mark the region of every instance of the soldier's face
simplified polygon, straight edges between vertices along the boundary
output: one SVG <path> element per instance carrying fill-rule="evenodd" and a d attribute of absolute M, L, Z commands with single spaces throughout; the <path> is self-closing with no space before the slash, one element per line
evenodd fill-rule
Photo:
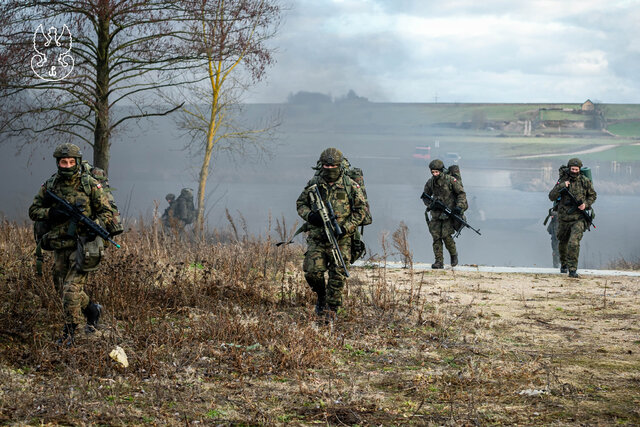
<path fill-rule="evenodd" d="M 440 175 L 440 171 L 438 170 L 431 170 L 431 174 L 435 177 L 438 177 Z"/>
<path fill-rule="evenodd" d="M 58 165 L 62 168 L 71 168 L 75 166 L 76 164 L 76 159 L 71 157 L 67 158 L 63 158 L 59 159 Z"/>
<path fill-rule="evenodd" d="M 328 169 L 334 169 L 338 167 L 337 165 L 323 165 L 323 168 Z"/>
<path fill-rule="evenodd" d="M 580 168 L 577 166 L 571 166 L 570 169 L 570 173 L 574 174 L 578 174 L 580 172 Z"/>

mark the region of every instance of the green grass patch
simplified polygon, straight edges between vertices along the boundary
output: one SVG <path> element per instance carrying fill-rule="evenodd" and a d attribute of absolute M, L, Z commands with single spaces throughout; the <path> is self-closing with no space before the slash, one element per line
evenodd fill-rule
<path fill-rule="evenodd" d="M 626 137 L 640 137 L 640 121 L 630 121 L 628 122 L 624 122 L 612 124 L 607 127 L 608 131 L 616 135 Z"/>
<path fill-rule="evenodd" d="M 581 155 L 581 159 L 584 161 L 589 160 L 608 161 L 627 162 L 635 162 L 640 161 L 640 145 L 621 145 L 605 151 Z"/>

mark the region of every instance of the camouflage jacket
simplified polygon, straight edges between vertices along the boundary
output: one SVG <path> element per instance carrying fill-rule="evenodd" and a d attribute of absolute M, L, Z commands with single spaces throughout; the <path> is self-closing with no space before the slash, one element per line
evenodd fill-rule
<path fill-rule="evenodd" d="M 339 225 L 344 228 L 346 234 L 352 234 L 362 222 L 366 213 L 366 200 L 360 185 L 347 176 L 343 174 L 332 184 L 326 182 L 321 176 L 315 176 L 309 181 L 297 200 L 296 205 L 299 216 L 307 222 L 311 210 L 311 200 L 309 194 L 309 186 L 317 184 L 320 190 L 323 200 L 330 202 L 338 219 Z M 324 230 L 320 227 L 308 224 L 309 237 L 315 240 L 324 241 L 327 239 L 325 235 Z"/>
<path fill-rule="evenodd" d="M 436 180 L 433 176 L 426 182 L 423 192 L 443 202 L 448 207 L 451 209 L 458 207 L 465 211 L 468 207 L 465 192 L 461 182 L 451 175 L 446 174 L 442 174 L 440 178 Z M 445 219 L 442 212 L 433 210 L 431 214 L 432 219 Z M 426 210 L 430 210 L 429 205 Z"/>
<path fill-rule="evenodd" d="M 565 186 L 565 179 L 570 182 L 568 189 L 577 201 L 585 203 L 585 209 L 589 209 L 596 200 L 597 196 L 592 183 L 588 178 L 580 174 L 576 177 L 561 178 L 549 193 L 549 200 L 554 201 L 559 199 L 558 208 L 558 216 L 560 221 L 570 222 L 579 220 L 583 218 L 580 212 L 567 194 L 561 191 Z"/>
<path fill-rule="evenodd" d="M 32 204 L 29 208 L 29 217 L 34 221 L 48 222 L 49 209 L 56 203 L 46 196 L 47 189 L 67 201 L 72 205 L 79 207 L 86 216 L 100 223 L 111 233 L 118 225 L 113 220 L 117 213 L 112 206 L 106 193 L 102 190 L 102 186 L 97 180 L 87 173 L 79 172 L 69 180 L 60 179 L 56 173 L 44 183 L 36 195 Z M 47 235 L 54 249 L 75 248 L 77 235 L 83 235 L 84 230 L 78 226 L 76 230 L 76 235 L 68 235 L 70 220 L 59 224 L 49 224 L 51 228 Z"/>

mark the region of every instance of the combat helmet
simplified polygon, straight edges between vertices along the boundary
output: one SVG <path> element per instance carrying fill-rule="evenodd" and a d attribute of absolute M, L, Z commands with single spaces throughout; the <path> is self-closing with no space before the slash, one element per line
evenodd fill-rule
<path fill-rule="evenodd" d="M 169 202 L 171 202 L 175 200 L 176 196 L 172 193 L 168 193 L 165 197 L 165 201 L 166 200 Z"/>
<path fill-rule="evenodd" d="M 324 150 L 320 155 L 319 162 L 323 165 L 339 166 L 342 162 L 343 158 L 343 153 L 336 148 L 331 147 Z"/>
<path fill-rule="evenodd" d="M 82 153 L 77 145 L 70 143 L 65 143 L 58 145 L 54 151 L 53 156 L 55 158 L 58 160 L 62 158 L 75 158 L 77 163 L 80 164 L 82 157 Z"/>
<path fill-rule="evenodd" d="M 444 164 L 442 160 L 438 159 L 435 159 L 429 163 L 429 168 L 430 170 L 434 170 L 443 171 L 444 169 Z"/>
<path fill-rule="evenodd" d="M 581 160 L 578 158 L 570 158 L 567 164 L 568 167 L 576 166 L 580 168 L 582 168 L 583 164 Z"/>

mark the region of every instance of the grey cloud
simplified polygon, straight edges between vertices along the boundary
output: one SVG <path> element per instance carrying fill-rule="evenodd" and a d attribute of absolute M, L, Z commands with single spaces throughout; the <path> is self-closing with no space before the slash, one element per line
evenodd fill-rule
<path fill-rule="evenodd" d="M 579 101 L 587 97 L 599 97 L 605 102 L 628 102 L 638 95 L 638 84 L 635 71 L 640 63 L 640 40 L 634 31 L 640 12 L 635 8 L 593 3 L 576 3 L 576 12 L 548 2 L 524 2 L 456 0 L 452 2 L 397 0 L 378 0 L 371 2 L 301 1 L 290 11 L 274 44 L 278 47 L 277 65 L 270 72 L 266 83 L 257 88 L 252 96 L 261 101 L 281 102 L 289 93 L 301 90 L 316 91 L 340 96 L 350 89 L 374 101 L 431 101 L 436 91 L 446 98 L 449 93 L 456 101 L 493 102 L 554 102 Z M 438 34 L 422 39 L 408 37 L 400 31 L 395 33 L 392 18 L 389 29 L 374 33 L 364 24 L 361 32 L 355 27 L 342 32 L 336 26 L 345 13 L 396 14 L 444 19 L 454 18 L 452 25 L 461 25 L 472 17 L 483 19 L 489 16 L 510 23 L 487 35 L 466 38 L 465 28 L 461 28 L 455 39 Z M 596 63 L 586 76 L 575 61 L 584 60 L 587 70 L 590 52 L 604 52 L 608 70 Z M 528 25 L 530 31 L 520 31 L 516 34 L 498 33 L 518 26 L 518 22 Z"/>

